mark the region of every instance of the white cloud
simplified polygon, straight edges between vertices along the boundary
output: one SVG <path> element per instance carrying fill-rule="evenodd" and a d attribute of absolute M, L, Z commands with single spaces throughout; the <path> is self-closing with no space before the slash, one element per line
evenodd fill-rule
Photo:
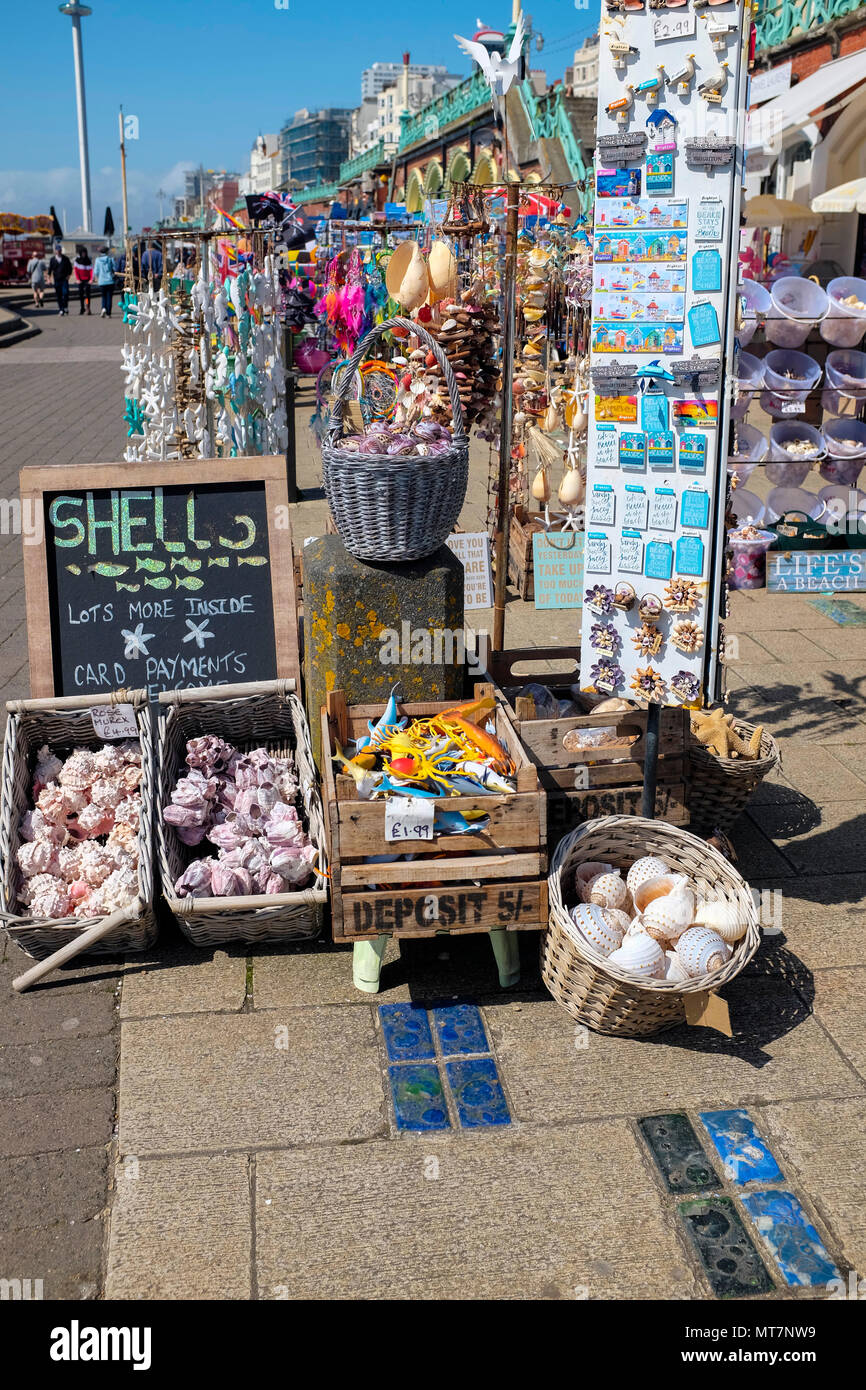
<path fill-rule="evenodd" d="M 79 166 L 65 166 L 42 171 L 24 170 L 0 170 L 0 210 L 27 216 L 48 212 L 50 205 L 54 205 L 66 233 L 71 235 L 80 225 L 82 216 Z M 145 171 L 128 164 L 127 181 L 130 224 L 134 230 L 153 223 L 160 214 L 156 190 L 162 188 L 170 197 L 183 191 L 185 171 L 195 167 L 194 163 L 181 161 L 160 172 Z M 91 175 L 91 197 L 94 230 L 101 231 L 106 206 L 111 206 L 116 228 L 120 228 L 122 221 L 122 196 L 119 168 L 104 166 Z"/>

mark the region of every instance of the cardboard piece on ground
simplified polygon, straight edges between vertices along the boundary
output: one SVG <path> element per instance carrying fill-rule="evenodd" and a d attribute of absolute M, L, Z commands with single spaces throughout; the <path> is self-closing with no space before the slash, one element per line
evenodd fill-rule
<path fill-rule="evenodd" d="M 711 991 L 684 994 L 684 1002 L 686 1021 L 690 1026 L 699 1026 L 713 1028 L 729 1037 L 733 1036 L 727 1002 Z"/>

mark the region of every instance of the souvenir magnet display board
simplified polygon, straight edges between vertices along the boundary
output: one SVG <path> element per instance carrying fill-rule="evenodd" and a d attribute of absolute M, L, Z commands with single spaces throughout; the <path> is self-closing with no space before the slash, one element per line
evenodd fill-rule
<path fill-rule="evenodd" d="M 297 618 L 284 458 L 278 457 L 24 468 L 20 474 L 21 498 L 42 521 L 42 542 L 23 547 L 32 696 L 99 694 L 121 687 L 146 686 L 153 700 L 163 690 L 293 677 L 299 685 Z"/>
<path fill-rule="evenodd" d="M 741 178 L 741 108 L 746 90 L 744 15 L 741 3 L 677 5 L 602 0 L 597 161 L 605 168 L 617 161 L 616 195 L 596 198 L 593 243 L 593 299 L 584 610 L 580 682 L 582 689 L 674 705 L 697 705 L 705 698 L 715 643 L 717 521 L 725 475 L 725 345 L 730 316 L 730 267 L 735 266 Z M 641 196 L 622 196 L 628 167 L 640 172 Z"/>

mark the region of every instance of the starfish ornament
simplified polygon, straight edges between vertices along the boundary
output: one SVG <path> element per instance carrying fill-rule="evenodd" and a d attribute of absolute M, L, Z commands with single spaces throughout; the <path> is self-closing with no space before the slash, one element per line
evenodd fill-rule
<path fill-rule="evenodd" d="M 754 759 L 760 756 L 763 727 L 758 727 L 747 742 L 735 731 L 733 715 L 726 714 L 721 706 L 706 713 L 693 713 L 691 719 L 691 730 L 700 743 L 717 756 L 725 758 L 741 757 L 747 759 Z"/>

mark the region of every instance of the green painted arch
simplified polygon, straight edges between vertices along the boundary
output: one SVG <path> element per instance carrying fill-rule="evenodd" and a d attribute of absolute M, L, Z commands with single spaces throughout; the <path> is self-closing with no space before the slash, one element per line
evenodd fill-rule
<path fill-rule="evenodd" d="M 438 159 L 432 159 L 426 168 L 424 180 L 424 191 L 426 196 L 432 198 L 437 196 L 444 183 L 444 176 L 442 166 Z"/>
<path fill-rule="evenodd" d="M 424 190 L 417 170 L 413 170 L 406 187 L 406 198 L 405 198 L 407 213 L 414 213 L 423 211 L 424 195 Z"/>
<path fill-rule="evenodd" d="M 488 184 L 497 182 L 498 177 L 494 159 L 491 151 L 486 149 L 480 152 L 472 172 L 472 183 Z"/>
<path fill-rule="evenodd" d="M 450 158 L 447 171 L 447 182 L 449 186 L 458 183 L 466 182 L 469 178 L 471 173 L 471 166 L 467 151 L 461 147 L 453 152 Z"/>

